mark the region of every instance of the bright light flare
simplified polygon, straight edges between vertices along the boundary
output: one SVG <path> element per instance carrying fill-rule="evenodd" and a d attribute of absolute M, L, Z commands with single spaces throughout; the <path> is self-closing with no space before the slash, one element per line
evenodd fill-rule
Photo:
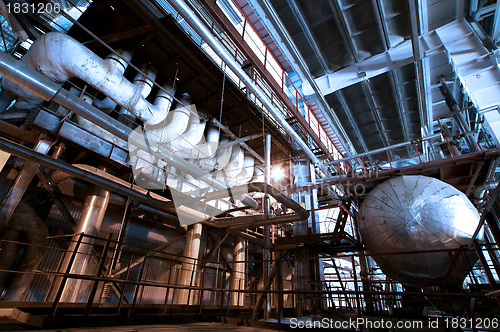
<path fill-rule="evenodd" d="M 271 178 L 276 181 L 279 181 L 285 177 L 285 173 L 283 169 L 280 167 L 273 167 L 271 171 Z"/>

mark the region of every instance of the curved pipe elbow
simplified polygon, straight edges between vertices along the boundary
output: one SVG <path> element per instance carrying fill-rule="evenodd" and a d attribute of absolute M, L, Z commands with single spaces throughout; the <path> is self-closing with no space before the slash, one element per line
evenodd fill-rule
<path fill-rule="evenodd" d="M 203 146 L 197 143 L 204 142 L 203 136 L 207 122 L 203 119 L 197 114 L 193 112 L 190 116 L 189 124 L 185 132 L 171 141 L 170 145 L 172 152 L 179 152 L 179 156 L 183 158 L 195 158 L 199 155 L 198 150 Z"/>
<path fill-rule="evenodd" d="M 188 126 L 191 112 L 189 108 L 178 103 L 174 110 L 167 112 L 167 116 L 164 123 L 159 123 L 156 125 L 145 126 L 145 133 L 150 141 L 159 145 L 165 145 L 185 132 Z M 190 104 L 191 101 L 189 95 L 185 94 L 181 99 L 182 104 Z"/>
<path fill-rule="evenodd" d="M 124 51 L 120 53 L 121 58 L 112 53 L 104 60 L 70 36 L 57 32 L 51 32 L 37 38 L 21 61 L 33 69 L 38 71 L 48 78 L 56 82 L 62 83 L 76 76 L 104 94 L 117 104 L 123 107 L 146 123 L 152 125 L 159 124 L 166 118 L 171 101 L 165 102 L 158 98 L 165 99 L 163 90 L 153 105 L 146 100 L 144 95 L 149 94 L 150 88 L 145 86 L 142 82 L 131 83 L 123 75 L 129 61 L 131 60 L 132 54 Z M 6 79 L 1 86 L 19 96 L 18 107 L 23 108 L 32 108 L 42 104 L 43 100 L 26 90 L 21 90 L 18 85 Z M 152 72 L 148 72 L 146 81 L 150 81 L 153 76 Z"/>
<path fill-rule="evenodd" d="M 243 165 L 241 172 L 235 177 L 234 178 L 230 178 L 229 181 L 230 185 L 240 185 L 248 183 L 252 178 L 254 173 L 254 158 L 250 156 L 245 154 L 244 156 Z"/>

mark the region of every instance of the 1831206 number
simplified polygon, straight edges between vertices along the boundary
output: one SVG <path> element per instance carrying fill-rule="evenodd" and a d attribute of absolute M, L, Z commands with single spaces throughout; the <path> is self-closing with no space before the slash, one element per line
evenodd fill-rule
<path fill-rule="evenodd" d="M 21 3 L 18 2 L 14 3 L 6 3 L 7 12 L 15 14 L 41 14 L 48 13 L 57 14 L 61 12 L 61 5 L 58 3 L 39 3 L 35 4 L 31 3 L 25 3 L 27 2 Z"/>

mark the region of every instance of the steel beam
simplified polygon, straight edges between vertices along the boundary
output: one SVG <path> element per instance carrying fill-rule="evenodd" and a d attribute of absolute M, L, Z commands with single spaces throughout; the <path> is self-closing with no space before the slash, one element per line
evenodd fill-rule
<path fill-rule="evenodd" d="M 494 42 L 498 42 L 500 39 L 500 1 L 497 1 L 495 11 L 493 25 L 493 29 L 491 35 L 492 38 Z"/>
<path fill-rule="evenodd" d="M 365 153 L 368 152 L 368 148 L 358 127 L 356 122 L 344 97 L 342 91 L 341 92 L 340 90 L 335 93 L 341 104 L 341 105 L 345 112 L 350 124 L 353 128 L 355 133 L 359 140 Z"/>
<path fill-rule="evenodd" d="M 430 128 L 427 120 L 427 106 L 425 98 L 425 90 L 426 90 L 423 71 L 423 67 L 421 55 L 419 42 L 420 32 L 418 28 L 419 12 L 419 8 L 415 2 L 419 0 L 408 0 L 409 8 L 410 21 L 411 33 L 411 39 L 413 54 L 413 58 L 415 67 L 415 71 L 417 79 L 417 92 L 421 126 L 425 128 Z"/>
<path fill-rule="evenodd" d="M 287 4 L 294 14 L 298 21 L 299 25 L 310 42 L 310 44 L 316 57 L 320 63 L 325 73 L 329 72 L 329 67 L 325 60 L 321 51 L 318 46 L 316 39 L 310 29 L 307 22 L 305 21 L 303 12 L 294 0 L 286 0 Z"/>
<path fill-rule="evenodd" d="M 302 83 L 307 85 L 312 92 L 308 95 L 313 95 L 314 100 L 323 114 L 329 126 L 332 130 L 343 146 L 342 146 L 348 154 L 357 154 L 350 139 L 346 133 L 335 113 L 331 109 L 323 94 L 310 73 L 307 65 L 303 57 L 284 26 L 274 8 L 268 0 L 261 0 L 259 1 L 252 1 L 248 3 L 268 32 L 273 35 L 277 46 L 285 56 L 287 60 L 297 74 L 301 79 Z"/>
<path fill-rule="evenodd" d="M 4 226 L 9 220 L 35 175 L 40 165 L 34 161 L 26 160 L 22 168 L 19 172 L 13 184 L 8 192 L 4 196 L 0 206 L 0 225 Z M 53 144 L 52 139 L 41 134 L 34 149 L 37 153 L 46 155 Z"/>
<path fill-rule="evenodd" d="M 398 88 L 401 86 L 396 74 L 394 70 L 390 72 L 389 77 L 390 82 L 392 88 L 395 93 L 396 98 L 397 102 L 397 106 L 398 114 L 400 118 L 400 122 L 402 127 L 403 132 L 405 141 L 409 141 L 410 137 L 408 127 L 405 123 L 404 113 L 405 109 L 405 105 L 402 98 L 400 89 Z"/>
<path fill-rule="evenodd" d="M 389 143 L 384 125 L 376 104 L 375 103 L 370 85 L 368 81 L 362 81 L 361 85 L 371 113 L 375 120 L 375 123 L 379 133 L 383 145 L 388 146 Z"/>
<path fill-rule="evenodd" d="M 350 29 L 344 14 L 342 10 L 341 5 L 338 0 L 328 0 L 329 4 L 336 18 L 336 22 L 340 25 L 339 27 L 341 32 L 341 36 L 344 41 L 348 47 L 350 51 L 351 55 L 356 63 L 358 63 L 360 59 L 359 59 L 356 46 L 351 37 Z"/>

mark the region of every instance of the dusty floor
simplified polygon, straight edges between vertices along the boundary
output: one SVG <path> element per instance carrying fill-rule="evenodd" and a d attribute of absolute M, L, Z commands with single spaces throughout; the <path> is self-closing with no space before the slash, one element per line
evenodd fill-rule
<path fill-rule="evenodd" d="M 249 327 L 238 326 L 226 324 L 214 323 L 193 323 L 189 324 L 183 324 L 167 325 L 163 324 L 155 325 L 144 325 L 128 326 L 106 327 L 75 328 L 43 330 L 33 330 L 33 332 L 37 331 L 50 332 L 106 332 L 110 331 L 115 332 L 125 332 L 162 331 L 196 331 L 200 332 L 207 331 L 232 331 L 253 332 L 262 331 L 262 329 Z"/>

